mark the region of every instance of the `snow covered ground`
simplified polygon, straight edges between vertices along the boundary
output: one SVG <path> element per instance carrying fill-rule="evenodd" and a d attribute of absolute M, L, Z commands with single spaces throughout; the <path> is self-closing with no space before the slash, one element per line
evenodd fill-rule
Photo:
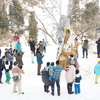
<path fill-rule="evenodd" d="M 2 78 L 3 84 L 0 84 L 0 100 L 100 100 L 100 81 L 100 79 L 98 84 L 96 84 L 94 82 L 94 77 L 95 79 L 94 70 L 93 72 L 94 67 L 97 62 L 98 59 L 97 56 L 91 53 L 89 53 L 89 55 L 88 59 L 84 58 L 83 60 L 82 55 L 81 47 L 79 47 L 79 56 L 78 60 L 81 67 L 80 68 L 80 72 L 82 76 L 81 87 L 81 93 L 77 95 L 75 94 L 69 95 L 67 92 L 67 84 L 65 80 L 65 71 L 62 71 L 60 83 L 61 85 L 61 95 L 59 96 L 57 96 L 57 89 L 55 85 L 55 95 L 53 96 L 52 97 L 51 92 L 47 93 L 45 93 L 43 89 L 43 85 L 44 85 L 41 79 L 41 76 L 37 76 L 37 65 L 36 60 L 35 58 L 35 62 L 33 65 L 31 62 L 30 48 L 23 43 L 22 46 L 23 46 L 23 50 L 25 53 L 23 57 L 24 66 L 23 67 L 25 74 L 22 75 L 22 89 L 25 93 L 24 95 L 20 95 L 12 92 L 13 84 L 12 78 L 11 80 L 11 84 L 6 84 L 5 81 L 5 75 L 3 71 L 3 76 Z M 52 61 L 56 62 L 56 53 L 57 47 L 55 45 L 51 45 L 47 47 L 47 54 L 46 52 L 44 59 L 43 57 L 43 61 L 42 70 L 45 65 L 47 61 L 53 62 Z M 51 89 L 52 88 L 48 89 L 51 90 Z M 3 47 L 2 49 L 4 49 Z M 11 75 L 12 77 L 12 74 Z"/>

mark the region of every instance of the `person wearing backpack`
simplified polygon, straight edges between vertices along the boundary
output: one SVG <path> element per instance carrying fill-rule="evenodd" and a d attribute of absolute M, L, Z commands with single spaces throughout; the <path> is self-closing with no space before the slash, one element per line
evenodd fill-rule
<path fill-rule="evenodd" d="M 78 67 L 77 58 L 73 56 L 75 55 L 71 54 L 70 53 L 70 58 L 68 59 L 68 63 L 69 65 L 72 60 L 74 61 L 74 66 L 77 67 Z"/>

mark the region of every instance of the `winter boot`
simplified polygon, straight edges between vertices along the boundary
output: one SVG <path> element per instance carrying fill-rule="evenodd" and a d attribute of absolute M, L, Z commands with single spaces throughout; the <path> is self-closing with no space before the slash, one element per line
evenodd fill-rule
<path fill-rule="evenodd" d="M 46 86 L 46 92 L 47 94 L 49 92 L 48 88 L 49 90 L 49 86 Z"/>
<path fill-rule="evenodd" d="M 73 94 L 75 92 L 72 92 L 72 87 L 69 86 L 69 94 Z"/>
<path fill-rule="evenodd" d="M 0 78 L 0 84 L 3 84 L 1 80 Z"/>
<path fill-rule="evenodd" d="M 86 54 L 86 58 L 88 58 L 88 54 Z"/>
<path fill-rule="evenodd" d="M 24 94 L 24 92 L 20 93 L 18 94 Z"/>
<path fill-rule="evenodd" d="M 98 54 L 98 58 L 100 58 L 100 54 Z"/>
<path fill-rule="evenodd" d="M 59 97 L 60 95 L 60 88 L 57 88 L 57 91 Z"/>
<path fill-rule="evenodd" d="M 44 84 L 44 92 L 46 92 L 46 86 Z"/>
<path fill-rule="evenodd" d="M 68 94 L 70 94 L 69 88 L 68 84 L 67 86 Z"/>
<path fill-rule="evenodd" d="M 54 88 L 50 89 L 53 91 L 51 93 L 53 97 L 54 95 Z"/>

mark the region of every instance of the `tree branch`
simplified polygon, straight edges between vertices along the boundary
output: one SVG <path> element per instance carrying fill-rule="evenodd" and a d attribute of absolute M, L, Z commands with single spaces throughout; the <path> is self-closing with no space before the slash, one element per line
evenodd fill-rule
<path fill-rule="evenodd" d="M 47 31 L 43 23 L 35 13 L 35 15 L 36 17 L 42 25 L 44 29 L 44 30 L 40 28 L 39 29 L 46 33 L 52 40 L 55 44 L 57 44 L 55 40 L 53 38 Z"/>

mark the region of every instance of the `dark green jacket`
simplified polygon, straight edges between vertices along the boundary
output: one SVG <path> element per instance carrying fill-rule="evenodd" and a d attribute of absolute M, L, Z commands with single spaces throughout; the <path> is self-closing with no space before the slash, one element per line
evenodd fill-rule
<path fill-rule="evenodd" d="M 15 58 L 18 63 L 18 65 L 19 67 L 23 65 L 22 56 L 21 54 L 20 56 L 17 54 L 15 54 Z"/>
<path fill-rule="evenodd" d="M 88 40 L 84 40 L 84 42 L 82 48 L 87 49 L 89 48 L 89 42 L 88 44 L 89 41 Z"/>

